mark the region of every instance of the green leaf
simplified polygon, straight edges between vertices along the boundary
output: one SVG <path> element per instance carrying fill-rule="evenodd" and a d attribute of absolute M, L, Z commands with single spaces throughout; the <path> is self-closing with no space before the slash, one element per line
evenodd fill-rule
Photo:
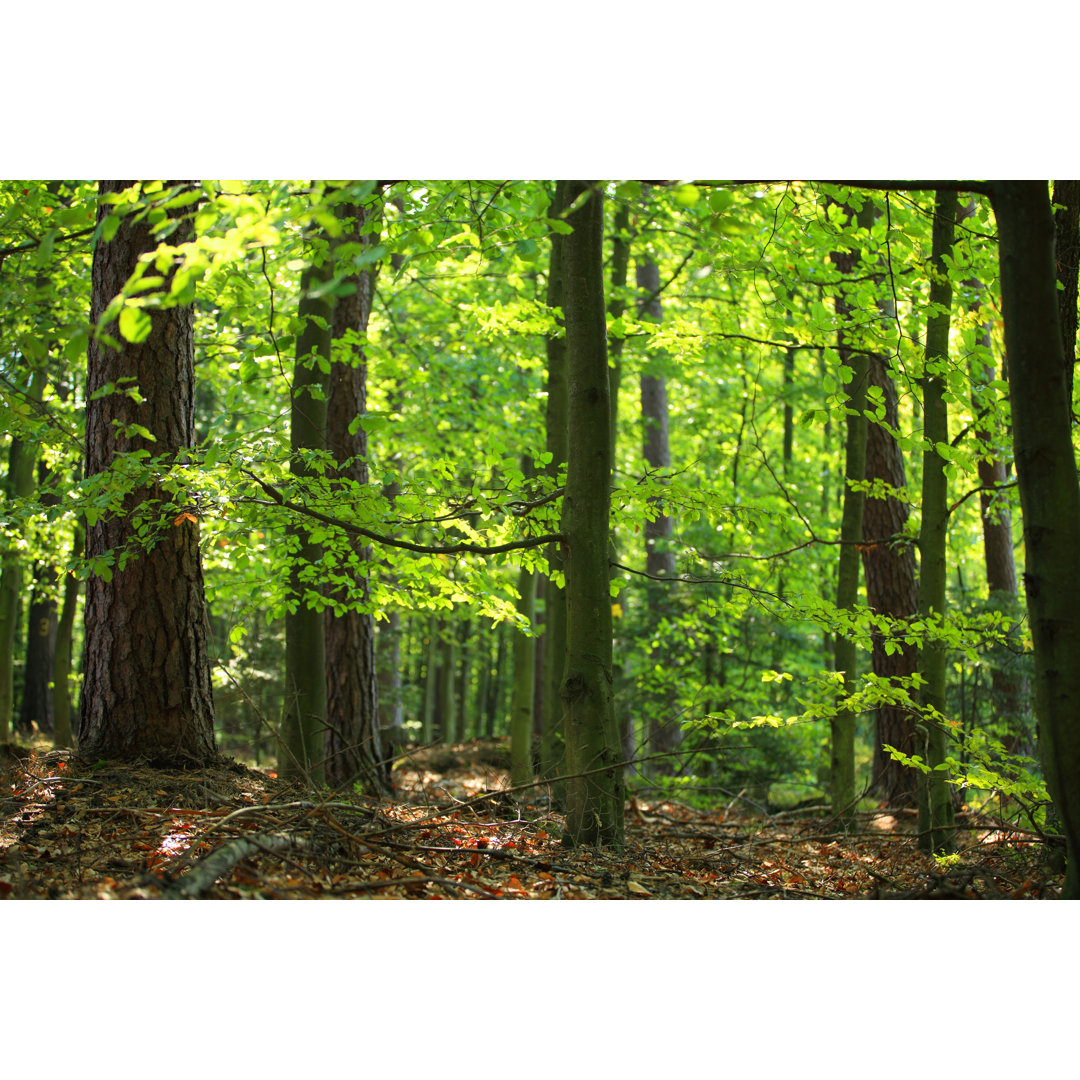
<path fill-rule="evenodd" d="M 119 318 L 119 329 L 122 336 L 129 342 L 136 344 L 141 343 L 149 336 L 151 329 L 151 318 L 140 308 L 128 306 L 121 311 Z"/>

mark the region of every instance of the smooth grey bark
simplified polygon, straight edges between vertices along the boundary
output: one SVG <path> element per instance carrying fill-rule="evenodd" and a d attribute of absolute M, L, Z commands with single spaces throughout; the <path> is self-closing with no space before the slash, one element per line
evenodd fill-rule
<path fill-rule="evenodd" d="M 1080 549 L 1080 490 L 1071 436 L 1071 410 L 1056 287 L 1054 227 L 1046 181 L 992 181 L 991 198 L 999 228 L 1000 268 L 1006 354 L 1008 361 L 1014 452 L 1023 521 L 1026 561 L 1024 579 L 1034 650 L 1036 712 L 1039 729 L 1039 750 L 1048 786 L 1066 837 L 1067 865 L 1063 898 L 1080 899 L 1080 694 L 1080 575 L 1076 571 L 1076 554 Z"/>
<path fill-rule="evenodd" d="M 568 375 L 568 460 L 562 524 L 567 597 L 567 658 L 562 690 L 567 748 L 567 838 L 572 844 L 623 845 L 624 786 L 619 739 L 612 693 L 612 614 L 610 594 L 610 389 L 607 356 L 603 274 L 603 199 L 601 186 L 585 181 L 567 182 L 567 205 L 578 204 L 568 219 L 574 230 L 565 240 L 565 312 Z"/>
<path fill-rule="evenodd" d="M 935 197 L 924 374 L 921 383 L 926 447 L 923 452 L 922 515 L 920 534 L 919 614 L 923 617 L 945 615 L 946 585 L 946 555 L 948 524 L 946 461 L 937 448 L 948 445 L 948 413 L 945 395 L 951 319 L 952 290 L 946 259 L 951 255 L 958 208 L 957 193 L 938 191 Z M 932 771 L 924 776 L 919 789 L 919 847 L 935 853 L 951 852 L 955 845 L 954 806 L 945 763 L 948 737 L 944 729 L 947 652 L 941 644 L 926 641 L 922 647 L 919 669 L 924 681 L 920 701 L 925 712 L 918 723 L 923 761 Z"/>
<path fill-rule="evenodd" d="M 564 573 L 563 552 L 554 544 L 547 548 L 548 572 L 545 584 L 544 645 L 545 667 L 541 676 L 545 684 L 541 742 L 541 775 L 549 778 L 565 772 L 565 737 L 561 688 L 566 662 L 566 602 L 565 587 L 558 584 L 556 576 Z M 545 470 L 552 483 L 558 484 L 566 463 L 568 434 L 567 419 L 568 397 L 565 333 L 557 332 L 546 337 L 547 368 L 546 431 L 546 450 L 552 457 Z M 564 306 L 564 236 L 552 230 L 550 241 L 550 258 L 546 301 L 549 308 L 560 309 Z M 550 211 L 551 218 L 558 218 L 566 207 L 566 181 L 558 181 Z M 552 794 L 554 802 L 561 806 L 564 796 L 562 784 L 555 784 Z"/>
<path fill-rule="evenodd" d="M 278 770 L 283 777 L 304 776 L 318 784 L 326 777 L 323 762 L 327 695 L 324 614 L 313 595 L 318 592 L 317 569 L 322 557 L 322 546 L 313 543 L 305 523 L 290 523 L 285 533 L 299 548 L 289 575 L 294 608 L 286 612 L 286 652 L 285 693 Z M 299 314 L 304 326 L 296 344 L 290 424 L 291 474 L 301 482 L 313 473 L 304 458 L 308 450 L 326 450 L 326 413 L 325 378 L 320 363 L 328 364 L 331 358 L 332 306 L 327 296 L 313 297 L 310 292 L 330 275 L 326 263 L 310 267 L 302 273 Z"/>
<path fill-rule="evenodd" d="M 655 474 L 671 467 L 666 379 L 663 373 L 645 370 L 640 377 L 640 404 L 642 424 L 642 452 L 648 471 Z M 655 499 L 651 510 L 656 516 L 646 518 L 643 527 L 646 556 L 646 572 L 654 578 L 674 578 L 677 571 L 673 546 L 674 520 L 664 509 L 662 499 Z M 682 730 L 676 718 L 664 716 L 669 696 L 662 684 L 658 690 L 645 689 L 644 694 L 649 735 L 650 755 L 670 753 L 682 742 Z M 636 263 L 636 282 L 639 292 L 639 318 L 658 325 L 662 319 L 659 266 L 651 254 L 643 253 Z M 648 613 L 647 634 L 652 638 L 671 611 L 669 588 L 659 581 L 649 580 L 646 586 Z M 669 662 L 666 648 L 659 646 L 650 652 L 650 667 L 663 671 Z M 650 762 L 650 772 L 669 775 L 677 771 L 670 758 L 659 758 Z"/>
<path fill-rule="evenodd" d="M 864 350 L 851 348 L 846 331 L 842 324 L 838 336 L 838 352 L 842 364 L 850 368 L 852 373 L 846 392 L 845 482 L 841 523 L 841 543 L 837 571 L 836 604 L 837 610 L 853 610 L 857 602 L 860 564 L 859 549 L 863 534 L 864 492 L 851 486 L 864 478 L 866 465 L 868 358 Z M 830 721 L 830 790 L 833 818 L 838 826 L 847 829 L 853 821 L 855 805 L 855 734 L 857 714 L 848 708 L 842 708 Z M 834 644 L 834 670 L 843 673 L 845 697 L 856 690 L 856 645 L 853 639 L 837 634 Z M 849 273 L 858 262 L 858 253 L 850 251 L 833 253 L 832 261 L 841 272 Z M 834 301 L 840 324 L 853 310 L 842 291 Z"/>

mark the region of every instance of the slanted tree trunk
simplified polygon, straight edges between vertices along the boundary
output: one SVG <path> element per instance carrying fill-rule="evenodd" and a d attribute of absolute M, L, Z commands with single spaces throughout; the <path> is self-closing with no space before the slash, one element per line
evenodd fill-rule
<path fill-rule="evenodd" d="M 603 279 L 603 196 L 600 188 L 582 180 L 567 182 L 567 205 L 582 200 L 568 219 L 574 229 L 565 242 L 565 299 L 567 359 L 569 380 L 567 481 L 562 524 L 567 596 L 567 649 L 565 677 L 562 687 L 569 775 L 567 787 L 567 835 L 571 843 L 621 846 L 623 839 L 624 788 L 619 739 L 612 694 L 612 615 L 610 593 L 609 525 L 611 470 L 609 394 Z"/>
<path fill-rule="evenodd" d="M 88 579 L 84 620 L 84 677 L 78 749 L 84 757 L 128 760 L 145 759 L 164 768 L 216 759 L 211 673 L 198 522 L 192 515 L 181 516 L 159 483 L 136 488 L 124 498 L 123 512 L 106 515 L 87 527 L 87 557 L 92 560 L 116 556 L 112 569 L 95 572 Z M 150 334 L 138 344 L 124 341 L 117 349 L 94 337 L 89 345 L 86 418 L 86 474 L 89 479 L 113 468 L 122 456 L 142 449 L 166 463 L 194 447 L 193 311 L 189 304 L 150 310 Z M 135 269 L 140 255 L 157 247 L 148 222 L 124 217 L 112 241 L 99 240 L 93 257 L 91 319 L 94 325 Z M 163 526 L 145 548 L 135 531 L 140 516 Z M 139 391 L 139 402 L 125 392 L 98 393 L 131 378 Z M 132 181 L 101 181 L 101 195 L 124 191 Z M 192 228 L 186 220 L 169 239 L 182 243 L 192 237 Z M 110 208 L 102 201 L 97 214 L 100 222 Z M 104 331 L 120 341 L 115 323 Z M 152 440 L 128 431 L 150 431 Z"/>
<path fill-rule="evenodd" d="M 286 530 L 287 545 L 295 552 L 290 573 L 290 590 L 294 597 L 285 619 L 286 647 L 285 694 L 282 725 L 283 745 L 279 748 L 278 771 L 284 777 L 305 776 L 315 784 L 324 780 L 324 752 L 327 685 L 324 620 L 316 575 L 322 556 L 322 546 L 312 543 L 306 523 L 290 523 Z M 327 408 L 322 367 L 331 360 L 332 310 L 328 298 L 310 296 L 312 290 L 330 275 L 326 263 L 306 269 L 301 276 L 299 312 L 303 325 L 296 347 L 290 421 L 291 474 L 301 482 L 312 473 L 304 457 L 306 450 L 325 450 Z"/>
<path fill-rule="evenodd" d="M 350 609 L 338 614 L 330 607 L 324 613 L 326 680 L 326 731 L 324 744 L 326 780 L 335 787 L 360 782 L 366 794 L 376 796 L 390 791 L 389 762 L 385 761 L 381 743 L 374 618 L 370 611 Z M 336 465 L 328 475 L 362 491 L 369 482 L 367 435 L 358 420 L 367 413 L 367 364 L 363 349 L 373 298 L 376 270 L 368 264 L 343 280 L 355 290 L 337 300 L 332 316 L 333 356 L 327 381 L 326 447 Z M 356 258 L 377 239 L 381 210 L 377 196 L 368 205 L 345 204 L 337 213 L 345 220 L 341 243 L 357 247 Z M 357 565 L 347 572 L 354 579 L 350 597 L 342 591 L 329 597 L 348 604 L 366 604 L 371 598 L 366 569 L 371 563 L 371 549 L 355 539 L 351 546 Z"/>
<path fill-rule="evenodd" d="M 1071 436 L 1071 413 L 1056 286 L 1053 217 L 1045 181 L 998 181 L 991 184 L 991 198 L 998 224 L 1005 347 L 1008 364 L 1014 448 L 1023 521 L 1026 561 L 1024 578 L 1034 650 L 1035 694 L 1040 754 L 1048 786 L 1067 838 L 1067 867 L 1063 899 L 1080 899 L 1080 656 L 1080 576 L 1075 569 L 1080 543 L 1080 490 Z"/>
<path fill-rule="evenodd" d="M 951 255 L 958 207 L 956 192 L 938 192 L 935 200 L 924 377 L 921 381 L 925 439 L 930 445 L 923 453 L 922 516 L 920 535 L 919 615 L 944 617 L 946 588 L 946 552 L 948 523 L 946 461 L 937 448 L 948 446 L 948 416 L 945 396 L 952 294 L 946 259 Z M 919 669 L 924 681 L 920 703 L 926 711 L 918 724 L 923 761 L 933 770 L 923 778 L 919 791 L 919 847 L 930 852 L 952 852 L 955 841 L 954 808 L 947 772 L 942 767 L 947 753 L 947 736 L 944 728 L 947 654 L 942 644 L 927 642 L 923 644 Z"/>

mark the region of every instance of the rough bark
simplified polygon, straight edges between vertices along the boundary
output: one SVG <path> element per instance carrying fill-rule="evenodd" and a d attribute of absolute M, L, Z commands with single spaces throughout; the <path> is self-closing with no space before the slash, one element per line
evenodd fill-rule
<path fill-rule="evenodd" d="M 1076 553 L 1080 548 L 1080 489 L 1071 437 L 1071 414 L 1056 288 L 1053 221 L 1046 182 L 1040 181 L 994 181 L 991 196 L 998 224 L 1005 346 L 1008 363 L 1014 449 L 1023 522 L 1026 560 L 1024 579 L 1034 649 L 1035 697 L 1039 729 L 1039 749 L 1048 786 L 1067 839 L 1067 866 L 1064 898 L 1080 900 L 1080 725 L 1080 576 L 1076 572 Z"/>
<path fill-rule="evenodd" d="M 922 515 L 920 534 L 919 614 L 923 617 L 945 614 L 947 530 L 948 526 L 946 462 L 936 448 L 948 444 L 948 414 L 945 396 L 951 314 L 952 288 L 945 260 L 951 253 L 958 209 L 956 192 L 938 192 L 935 199 L 924 375 L 921 381 L 925 441 L 930 444 L 923 452 Z M 924 681 L 920 705 L 943 719 L 924 714 L 919 723 L 922 758 L 932 771 L 923 778 L 919 791 L 919 847 L 930 852 L 951 852 L 955 842 L 954 809 L 947 771 L 941 769 L 947 753 L 947 736 L 944 727 L 947 652 L 940 644 L 923 643 L 919 668 Z"/>
<path fill-rule="evenodd" d="M 609 395 L 603 279 L 603 199 L 599 188 L 583 180 L 567 183 L 568 204 L 583 199 L 569 219 L 574 231 L 565 240 L 565 312 L 568 374 L 568 465 L 562 524 L 567 597 L 567 660 L 562 692 L 565 722 L 569 779 L 567 785 L 567 836 L 571 843 L 621 846 L 623 839 L 624 786 L 612 692 L 612 614 L 610 596 L 609 521 L 611 472 Z"/>
<path fill-rule="evenodd" d="M 172 498 L 156 480 L 125 495 L 122 512 L 107 514 L 87 528 L 87 558 L 117 557 L 111 571 L 92 574 L 88 581 L 84 619 L 84 674 L 79 750 L 86 757 L 131 760 L 143 758 L 169 768 L 189 762 L 207 763 L 215 759 L 213 700 L 198 522 L 191 514 L 181 517 Z M 166 464 L 194 446 L 193 312 L 189 304 L 150 311 L 150 335 L 139 344 L 121 342 L 117 348 L 95 338 L 89 346 L 86 419 L 86 475 L 89 479 L 122 463 L 121 457 L 143 449 Z M 94 325 L 136 268 L 139 255 L 157 248 L 147 221 L 134 222 L 127 216 L 111 241 L 99 241 L 93 259 L 91 317 Z M 141 394 L 138 402 L 123 391 L 101 394 L 105 387 L 130 378 Z M 132 181 L 101 181 L 102 195 L 126 190 Z M 153 527 L 148 542 L 141 542 L 135 531 L 141 518 Z M 180 243 L 192 236 L 191 226 L 185 221 L 170 239 Z M 133 423 L 147 429 L 155 439 L 127 433 Z M 119 342 L 120 336 L 114 323 L 104 331 Z M 100 221 L 109 210 L 104 201 L 97 212 Z"/>
<path fill-rule="evenodd" d="M 367 610 L 347 610 L 339 614 L 329 607 L 324 614 L 326 678 L 326 731 L 324 744 L 326 779 L 335 787 L 360 782 L 368 795 L 375 796 L 390 791 L 389 763 L 385 760 L 381 744 L 374 616 Z M 333 357 L 327 381 L 326 447 L 335 464 L 328 476 L 364 488 L 369 480 L 367 436 L 362 424 L 352 433 L 349 428 L 367 412 L 367 365 L 361 344 L 367 330 L 375 287 L 375 271 L 368 265 L 343 280 L 355 290 L 337 300 L 332 317 Z M 366 247 L 377 239 L 381 208 L 377 198 L 367 205 L 344 205 L 338 212 L 345 222 L 342 241 Z M 366 604 L 371 596 L 365 566 L 371 562 L 371 549 L 355 538 L 351 546 L 357 565 L 347 571 L 353 579 L 349 597 L 341 589 L 329 598 L 344 603 Z"/>
<path fill-rule="evenodd" d="M 867 497 L 864 507 L 862 559 L 868 606 L 875 612 L 901 622 L 914 616 L 918 609 L 918 579 L 914 545 L 905 537 L 910 511 L 906 498 L 890 493 L 907 491 L 904 456 L 891 430 L 899 426 L 897 393 L 884 358 L 876 353 L 869 358 L 869 385 L 881 388 L 885 412 L 883 424 L 868 424 L 865 477 L 868 481 L 883 480 L 891 491 L 885 498 Z M 918 772 L 895 761 L 883 748 L 888 744 L 908 756 L 916 753 L 915 723 L 910 708 L 884 704 L 877 709 L 873 765 L 876 793 L 887 805 L 900 808 L 913 807 L 917 802 Z M 917 670 L 918 650 L 905 642 L 892 654 L 885 649 L 885 635 L 874 634 L 872 649 L 872 670 L 878 678 L 907 679 Z"/>

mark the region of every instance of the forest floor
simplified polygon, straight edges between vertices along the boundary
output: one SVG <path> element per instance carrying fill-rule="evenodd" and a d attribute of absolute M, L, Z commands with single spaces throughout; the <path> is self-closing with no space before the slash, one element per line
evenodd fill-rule
<path fill-rule="evenodd" d="M 506 741 L 413 750 L 396 764 L 394 798 L 376 801 L 348 793 L 313 792 L 224 758 L 217 767 L 167 771 L 143 766 L 81 762 L 67 752 L 42 749 L 9 755 L 0 778 L 0 899 L 318 899 L 1036 899 L 1057 897 L 1062 883 L 1040 838 L 970 813 L 959 816 L 958 854 L 942 863 L 916 849 L 914 814 L 883 810 L 859 814 L 853 832 L 837 835 L 820 809 L 751 815 L 730 804 L 704 809 L 638 794 L 628 801 L 623 851 L 563 846 L 563 816 L 550 809 L 545 787 L 514 797 L 508 793 Z"/>

